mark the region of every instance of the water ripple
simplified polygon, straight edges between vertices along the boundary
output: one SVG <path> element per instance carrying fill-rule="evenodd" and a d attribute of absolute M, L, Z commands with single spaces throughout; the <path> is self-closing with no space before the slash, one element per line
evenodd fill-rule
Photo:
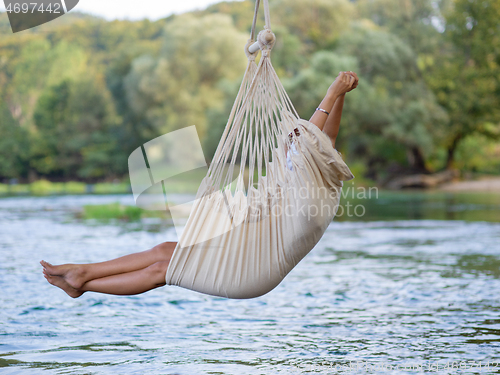
<path fill-rule="evenodd" d="M 91 226 L 68 219 L 68 212 L 90 202 L 116 201 L 116 197 L 66 197 L 62 198 L 14 198 L 0 201 L 0 250 L 3 260 L 0 266 L 0 366 L 4 374 L 145 374 L 236 374 L 367 373 L 362 370 L 331 370 L 358 361 L 398 365 L 455 361 L 498 361 L 500 340 L 500 241 L 500 224 L 492 222 L 413 220 L 332 223 L 319 244 L 273 292 L 258 299 L 237 301 L 203 295 L 174 287 L 161 288 L 139 296 L 123 297 L 89 294 L 74 300 L 47 284 L 41 274 L 38 260 L 42 258 L 56 262 L 95 262 L 150 248 L 162 241 L 175 240 L 175 231 L 171 228 L 161 233 L 125 230 L 115 225 Z M 416 373 L 400 369 L 390 374 Z M 483 370 L 474 373 L 494 373 L 495 369 Z"/>

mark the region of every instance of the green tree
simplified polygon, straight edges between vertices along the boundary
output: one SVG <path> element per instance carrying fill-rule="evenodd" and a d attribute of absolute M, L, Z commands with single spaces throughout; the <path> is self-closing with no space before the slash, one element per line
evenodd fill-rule
<path fill-rule="evenodd" d="M 352 155 L 364 159 L 371 169 L 370 173 L 373 177 L 378 170 L 385 168 L 394 160 L 407 164 L 414 171 L 427 171 L 426 157 L 432 153 L 446 121 L 446 113 L 438 106 L 432 93 L 418 74 L 415 54 L 409 46 L 396 36 L 380 30 L 375 25 L 368 23 L 357 23 L 342 35 L 334 52 L 319 51 L 313 55 L 310 68 L 301 71 L 298 76 L 290 81 L 287 88 L 300 114 L 308 118 L 325 93 L 328 87 L 341 69 L 356 71 L 360 79 L 360 87 L 347 95 L 341 134 Z"/>
<path fill-rule="evenodd" d="M 272 29 L 276 36 L 276 42 L 273 48 L 272 59 L 274 67 L 280 77 L 291 77 L 297 74 L 305 64 L 307 52 L 311 49 L 300 39 L 300 33 L 294 33 L 290 31 L 286 24 L 282 23 L 278 14 L 279 10 L 271 9 L 271 15 Z M 193 13 L 198 14 L 224 14 L 230 16 L 233 20 L 235 27 L 249 38 L 253 21 L 255 6 L 255 0 L 250 1 L 243 1 L 221 2 L 210 6 L 205 10 Z M 263 6 L 261 5 L 259 10 L 256 27 L 256 36 L 264 25 L 264 15 Z"/>
<path fill-rule="evenodd" d="M 250 34 L 255 8 L 255 0 L 250 0 L 246 1 L 224 1 L 211 5 L 204 10 L 192 12 L 196 16 L 211 14 L 224 14 L 230 16 L 236 28 L 241 31 Z M 258 18 L 259 25 L 263 25 L 263 21 L 264 17 L 262 8 L 259 12 L 259 20 Z"/>
<path fill-rule="evenodd" d="M 106 88 L 103 81 L 90 77 L 77 80 L 66 80 L 45 90 L 38 101 L 34 116 L 36 131 L 32 138 L 31 157 L 31 166 L 41 175 L 56 177 L 94 179 L 109 177 L 116 173 L 115 165 L 126 161 L 115 159 L 113 153 L 116 148 L 114 133 L 118 125 L 118 119 L 115 115 L 110 93 Z"/>
<path fill-rule="evenodd" d="M 341 34 L 347 27 L 355 15 L 355 8 L 348 0 L 277 0 L 270 3 L 272 28 L 276 24 L 286 27 L 289 33 L 298 37 L 302 43 L 307 46 L 307 52 L 311 53 L 320 49 L 329 49 L 333 47 Z"/>
<path fill-rule="evenodd" d="M 153 136 L 194 124 L 203 138 L 207 130 L 206 115 L 207 109 L 221 105 L 224 99 L 223 94 L 216 86 L 221 79 L 241 79 L 245 68 L 247 59 L 243 49 L 248 38 L 235 29 L 230 18 L 224 15 L 209 15 L 197 17 L 187 14 L 175 18 L 165 28 L 162 48 L 158 56 L 144 55 L 132 61 L 132 67 L 124 82 L 128 103 L 136 114 L 145 117 L 154 130 Z"/>
<path fill-rule="evenodd" d="M 0 102 L 0 179 L 5 178 L 19 178 L 27 174 L 27 164 L 29 145 L 27 141 L 28 137 L 28 132 L 23 128 L 19 124 L 12 116 L 5 103 Z"/>
<path fill-rule="evenodd" d="M 439 31 L 435 26 L 441 16 L 440 9 L 438 5 L 440 1 L 428 0 L 358 0 L 355 4 L 360 18 L 368 19 L 385 30 L 397 36 L 404 41 L 408 43 L 410 47 L 417 55 L 424 54 L 434 54 L 440 37 Z"/>
<path fill-rule="evenodd" d="M 130 105 L 126 94 L 126 77 L 131 73 L 133 61 L 144 54 L 150 55 L 156 53 L 159 48 L 156 44 L 147 44 L 142 44 L 130 46 L 126 49 L 116 54 L 116 58 L 110 63 L 106 72 L 106 77 L 107 85 L 112 95 L 116 110 L 122 121 L 115 133 L 118 148 L 117 152 L 123 155 L 122 159 L 126 161 L 131 152 L 153 138 L 157 133 L 154 127 L 148 120 L 144 111 L 135 111 Z M 127 174 L 127 162 L 121 164 L 121 174 Z"/>
<path fill-rule="evenodd" d="M 54 46 L 47 40 L 37 38 L 24 45 L 17 57 L 13 57 L 11 62 L 12 74 L 5 97 L 13 117 L 24 127 L 29 128 L 33 125 L 32 121 L 35 104 L 44 88 L 48 86 L 53 85 L 62 80 L 84 74 L 87 68 L 87 62 L 86 55 L 81 49 L 63 42 Z"/>
<path fill-rule="evenodd" d="M 413 170 L 417 172 L 425 172 L 429 170 L 425 160 L 432 155 L 442 136 L 447 119 L 447 114 L 438 104 L 434 95 L 428 88 L 417 65 L 417 55 L 408 44 L 393 34 L 364 26 L 355 26 L 351 32 L 342 38 L 338 51 L 350 55 L 355 55 L 359 62 L 359 75 L 372 86 L 377 94 L 367 96 L 379 101 L 378 105 L 367 105 L 371 112 L 366 112 L 362 120 L 364 124 L 358 129 L 361 133 L 369 128 L 371 132 L 377 133 L 386 139 L 405 147 L 409 166 Z M 353 111 L 366 106 L 366 101 L 361 100 Z M 374 110 L 382 113 L 375 116 L 378 120 L 373 123 Z M 385 121 L 380 121 L 381 117 L 385 117 Z"/>
<path fill-rule="evenodd" d="M 438 56 L 428 60 L 425 67 L 427 71 L 426 80 L 435 93 L 439 102 L 448 112 L 450 119 L 443 144 L 447 151 L 446 162 L 447 169 L 453 167 L 457 148 L 466 138 L 475 134 L 481 134 L 492 139 L 500 139 L 500 3 L 495 0 L 478 0 L 473 2 L 466 0 L 453 0 L 444 11 L 445 32 Z"/>

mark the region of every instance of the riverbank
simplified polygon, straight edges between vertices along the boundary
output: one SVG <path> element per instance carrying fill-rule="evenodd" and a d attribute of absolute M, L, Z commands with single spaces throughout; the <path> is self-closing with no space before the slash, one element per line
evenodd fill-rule
<path fill-rule="evenodd" d="M 64 182 L 53 182 L 43 179 L 30 183 L 25 184 L 21 183 L 0 184 L 0 196 L 21 195 L 32 195 L 36 196 L 55 195 L 82 194 L 131 194 L 132 190 L 130 182 L 128 178 L 123 180 L 117 180 L 113 182 L 109 182 L 89 183 L 72 181 Z M 195 194 L 201 181 L 205 175 L 205 171 L 197 171 L 186 177 L 181 175 L 181 178 L 170 178 L 167 185 L 165 183 L 165 193 L 176 194 L 188 193 Z"/>
<path fill-rule="evenodd" d="M 16 183 L 12 184 L 0 184 L 0 195 L 33 195 L 37 196 L 52 195 L 77 194 L 123 194 L 131 192 L 130 183 L 118 181 L 107 183 L 100 183 L 90 184 L 82 182 L 76 182 L 72 181 L 66 182 L 53 182 L 45 180 L 39 180 L 28 184 L 20 184 Z"/>
<path fill-rule="evenodd" d="M 17 195 L 33 195 L 37 196 L 52 195 L 79 194 L 132 194 L 130 182 L 119 181 L 107 183 L 88 184 L 81 182 L 52 182 L 44 180 L 40 180 L 29 184 L 0 184 L 0 196 Z M 449 192 L 477 192 L 500 193 L 500 177 L 483 176 L 476 180 L 469 180 L 448 182 L 437 184 L 430 189 L 434 190 Z M 196 193 L 198 185 L 196 181 L 171 181 L 166 187 L 167 193 Z M 369 185 L 363 181 L 360 186 Z M 391 190 L 405 190 L 401 188 L 390 189 Z"/>
<path fill-rule="evenodd" d="M 441 185 L 438 189 L 442 191 L 457 192 L 477 192 L 500 193 L 500 177 L 484 177 L 478 180 L 466 181 L 460 181 L 452 182 Z"/>

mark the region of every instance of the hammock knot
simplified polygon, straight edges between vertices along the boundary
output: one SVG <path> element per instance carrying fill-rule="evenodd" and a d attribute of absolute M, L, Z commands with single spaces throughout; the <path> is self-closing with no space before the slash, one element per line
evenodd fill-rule
<path fill-rule="evenodd" d="M 257 40 L 259 44 L 260 49 L 262 50 L 264 56 L 267 56 L 272 49 L 275 43 L 276 39 L 275 34 L 269 29 L 265 29 L 258 33 L 258 35 Z"/>

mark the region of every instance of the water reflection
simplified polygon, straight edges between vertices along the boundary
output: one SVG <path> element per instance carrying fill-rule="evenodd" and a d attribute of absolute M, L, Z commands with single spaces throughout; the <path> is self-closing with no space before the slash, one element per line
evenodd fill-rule
<path fill-rule="evenodd" d="M 340 202 L 343 207 L 350 204 L 353 208 L 361 204 L 365 209 L 358 212 L 365 212 L 362 216 L 354 215 L 351 209 L 351 215 L 347 215 L 347 210 L 339 211 L 346 213 L 336 220 L 371 220 L 425 220 L 429 219 L 438 220 L 459 220 L 500 222 L 500 194 L 486 193 L 463 193 L 408 191 L 378 191 L 365 194 L 361 194 L 347 183 L 343 193 L 345 198 Z"/>
<path fill-rule="evenodd" d="M 73 300 L 44 281 L 37 263 L 41 257 L 56 262 L 94 262 L 149 248 L 162 241 L 175 240 L 175 231 L 167 226 L 151 231 L 115 223 L 88 223 L 76 220 L 74 214 L 83 204 L 129 203 L 129 196 L 96 196 L 0 199 L 0 289 L 0 365 L 5 373 L 90 374 L 236 374 L 367 373 L 363 370 L 338 371 L 331 368 L 359 361 L 397 365 L 438 363 L 442 366 L 449 361 L 498 362 L 500 334 L 500 271 L 500 223 L 493 222 L 498 215 L 498 199 L 472 195 L 469 200 L 460 196 L 451 199 L 419 195 L 408 198 L 405 194 L 383 196 L 367 204 L 367 216 L 361 220 L 334 221 L 317 246 L 273 292 L 258 299 L 239 301 L 211 297 L 174 287 L 161 288 L 140 296 L 122 297 L 92 294 Z M 495 373 L 494 364 L 487 369 L 466 370 L 471 373 Z M 468 222 L 462 217 L 477 217 L 482 221 Z M 400 369 L 389 374 L 416 373 Z M 445 220 L 451 214 L 463 220 Z"/>

